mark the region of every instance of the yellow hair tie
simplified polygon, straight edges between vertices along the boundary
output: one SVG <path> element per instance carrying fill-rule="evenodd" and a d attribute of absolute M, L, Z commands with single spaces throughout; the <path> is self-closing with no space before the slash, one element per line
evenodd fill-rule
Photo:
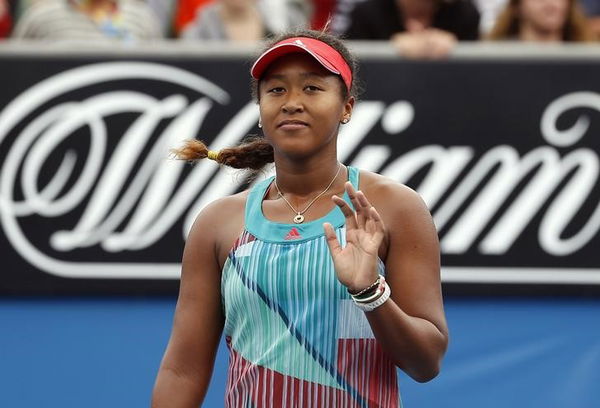
<path fill-rule="evenodd" d="M 209 150 L 207 153 L 207 158 L 211 160 L 217 161 L 220 152 L 218 151 L 213 151 Z"/>

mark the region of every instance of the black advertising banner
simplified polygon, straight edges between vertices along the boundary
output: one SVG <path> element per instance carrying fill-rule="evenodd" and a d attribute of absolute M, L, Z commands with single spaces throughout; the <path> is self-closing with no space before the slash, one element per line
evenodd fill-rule
<path fill-rule="evenodd" d="M 184 238 L 198 212 L 212 200 L 242 189 L 245 177 L 207 161 L 193 167 L 168 158 L 170 148 L 193 136 L 205 140 L 214 149 L 236 144 L 244 135 L 257 133 L 258 110 L 249 93 L 249 59 L 241 56 L 95 57 L 89 54 L 78 56 L 0 55 L 0 238 L 0 294 L 104 294 L 175 293 Z M 385 58 L 364 58 L 361 73 L 366 90 L 355 108 L 352 120 L 339 134 L 339 158 L 346 164 L 375 171 L 417 189 L 430 207 L 440 234 L 444 283 L 451 288 L 512 288 L 517 292 L 543 287 L 564 293 L 575 287 L 597 294 L 600 287 L 600 161 L 600 59 L 457 59 L 440 62 L 410 62 Z"/>

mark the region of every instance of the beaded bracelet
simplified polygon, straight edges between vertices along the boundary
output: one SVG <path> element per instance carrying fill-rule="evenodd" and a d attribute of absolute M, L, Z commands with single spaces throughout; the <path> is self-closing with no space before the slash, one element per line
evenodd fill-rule
<path fill-rule="evenodd" d="M 357 297 L 359 296 L 352 296 L 352 298 L 355 302 L 360 303 L 369 303 L 375 300 L 381 296 L 384 291 L 385 287 L 385 278 L 381 275 L 379 281 L 379 285 L 375 290 L 375 291 L 367 296 Z"/>
<path fill-rule="evenodd" d="M 360 309 L 365 312 L 370 312 L 374 310 L 386 302 L 390 298 L 391 294 L 391 289 L 388 284 L 384 280 L 384 289 L 382 294 L 375 300 L 369 303 L 364 303 L 358 302 L 353 299 L 356 306 Z"/>
<path fill-rule="evenodd" d="M 378 276 L 374 283 L 356 293 L 352 293 L 348 288 L 348 293 L 352 296 L 360 296 L 365 294 L 366 293 L 376 289 L 379 286 L 380 282 L 381 275 L 378 275 Z"/>

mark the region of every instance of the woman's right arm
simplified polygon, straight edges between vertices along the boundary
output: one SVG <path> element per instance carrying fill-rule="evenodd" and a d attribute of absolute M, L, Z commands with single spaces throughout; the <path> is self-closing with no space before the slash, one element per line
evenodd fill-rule
<path fill-rule="evenodd" d="M 207 207 L 197 218 L 187 238 L 183 256 L 180 288 L 171 336 L 158 373 L 152 397 L 152 408 L 168 407 L 173 408 L 197 408 L 202 402 L 207 391 L 222 330 L 224 319 L 221 307 L 220 284 L 220 271 L 216 248 L 219 223 L 214 221 L 222 218 L 218 213 L 218 206 L 213 204 Z"/>

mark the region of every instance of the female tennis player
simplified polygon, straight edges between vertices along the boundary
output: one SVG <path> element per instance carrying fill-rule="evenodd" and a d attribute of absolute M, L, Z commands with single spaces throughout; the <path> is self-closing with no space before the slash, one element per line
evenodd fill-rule
<path fill-rule="evenodd" d="M 197 407 L 203 400 L 210 381 L 219 340 L 223 333 L 230 352 L 225 407 L 401 407 L 396 368 L 402 369 L 419 383 L 436 377 L 449 340 L 441 296 L 439 247 L 436 230 L 426 205 L 414 191 L 387 178 L 339 163 L 336 154 L 339 128 L 351 120 L 355 99 L 356 60 L 339 40 L 321 32 L 306 31 L 276 38 L 257 59 L 251 70 L 264 136 L 231 149 L 210 152 L 201 142 L 191 141 L 177 154 L 186 161 L 208 158 L 233 167 L 258 169 L 273 161 L 276 175 L 239 194 L 217 200 L 202 211 L 189 234 L 184 251 L 180 292 L 171 337 L 158 374 L 153 396 L 153 407 Z"/>

